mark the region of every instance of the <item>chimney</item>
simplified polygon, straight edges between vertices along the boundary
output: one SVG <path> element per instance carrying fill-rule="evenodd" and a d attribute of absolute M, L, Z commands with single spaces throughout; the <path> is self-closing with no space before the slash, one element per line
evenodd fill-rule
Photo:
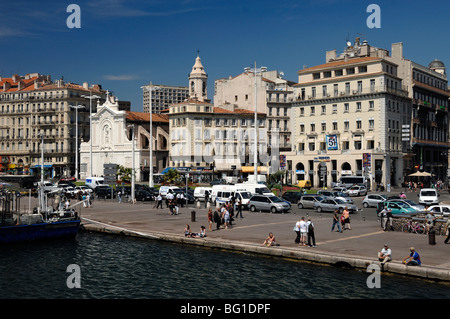
<path fill-rule="evenodd" d="M 83 84 L 83 88 L 87 90 L 88 88 L 89 90 L 89 87 L 88 82 L 84 82 Z"/>
<path fill-rule="evenodd" d="M 326 54 L 326 63 L 330 62 L 331 61 L 336 59 L 336 48 L 335 50 L 327 51 Z"/>
<path fill-rule="evenodd" d="M 392 52 L 392 58 L 396 59 L 394 60 L 399 60 L 403 59 L 403 44 L 401 41 L 400 43 L 396 43 L 392 44 L 391 50 Z"/>

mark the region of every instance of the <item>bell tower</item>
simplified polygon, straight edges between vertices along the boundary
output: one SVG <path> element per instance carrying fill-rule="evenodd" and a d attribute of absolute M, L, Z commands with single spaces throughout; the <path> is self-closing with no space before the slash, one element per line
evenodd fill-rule
<path fill-rule="evenodd" d="M 189 76 L 189 98 L 200 101 L 209 102 L 207 98 L 207 81 L 208 77 L 201 62 L 199 55 L 199 50 L 198 54 L 191 72 Z"/>

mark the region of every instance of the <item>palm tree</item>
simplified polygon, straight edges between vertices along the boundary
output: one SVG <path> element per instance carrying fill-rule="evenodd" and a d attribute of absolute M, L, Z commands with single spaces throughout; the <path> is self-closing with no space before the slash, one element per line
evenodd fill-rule
<path fill-rule="evenodd" d="M 119 179 L 123 182 L 122 183 L 126 182 L 130 182 L 133 173 L 131 168 L 127 168 L 121 165 L 117 165 L 116 167 L 118 179 Z"/>
<path fill-rule="evenodd" d="M 180 178 L 180 175 L 178 171 L 174 169 L 170 169 L 164 173 L 163 178 L 164 182 L 171 183 L 175 183 L 176 180 Z"/>

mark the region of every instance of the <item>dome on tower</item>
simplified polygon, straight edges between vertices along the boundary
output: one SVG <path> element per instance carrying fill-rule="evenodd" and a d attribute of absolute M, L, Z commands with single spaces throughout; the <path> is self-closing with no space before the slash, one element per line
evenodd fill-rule
<path fill-rule="evenodd" d="M 199 56 L 198 55 L 192 68 L 191 74 L 206 74 L 206 73 L 203 66 L 201 62 L 201 60 Z"/>
<path fill-rule="evenodd" d="M 445 66 L 443 62 L 439 60 L 436 59 L 434 60 L 430 63 L 428 67 L 431 69 L 438 68 L 445 68 Z"/>

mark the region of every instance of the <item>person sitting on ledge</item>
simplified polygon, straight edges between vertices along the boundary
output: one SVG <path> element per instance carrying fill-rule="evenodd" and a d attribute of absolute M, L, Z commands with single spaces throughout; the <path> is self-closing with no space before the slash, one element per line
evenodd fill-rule
<path fill-rule="evenodd" d="M 277 244 L 274 236 L 272 232 L 270 232 L 268 237 L 266 239 L 262 245 L 263 246 L 268 246 L 266 247 L 273 246 L 279 246 L 279 244 Z"/>
<path fill-rule="evenodd" d="M 191 232 L 190 227 L 187 223 L 186 226 L 184 230 L 185 237 L 191 237 Z"/>
<path fill-rule="evenodd" d="M 415 251 L 414 247 L 411 247 L 410 250 L 411 251 L 410 256 L 406 257 L 403 261 L 402 263 L 406 265 L 415 266 L 420 266 L 421 264 L 421 260 L 419 254 Z"/>
<path fill-rule="evenodd" d="M 201 226 L 201 230 L 200 233 L 192 233 L 191 236 L 193 238 L 202 238 L 206 237 L 206 231 L 205 226 Z"/>
<path fill-rule="evenodd" d="M 392 260 L 391 251 L 391 250 L 387 244 L 385 244 L 383 249 L 378 253 L 378 258 L 381 263 L 381 264 L 383 267 L 385 263 L 390 261 Z"/>

